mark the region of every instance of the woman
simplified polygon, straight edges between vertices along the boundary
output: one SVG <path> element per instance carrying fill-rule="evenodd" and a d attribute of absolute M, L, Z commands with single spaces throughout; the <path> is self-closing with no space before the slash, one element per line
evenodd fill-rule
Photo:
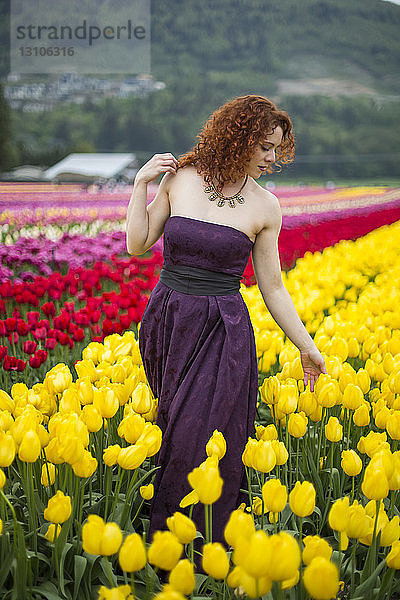
<path fill-rule="evenodd" d="M 321 372 L 326 372 L 323 358 L 298 316 L 292 301 L 282 282 L 277 242 L 282 220 L 280 206 L 276 197 L 255 181 L 264 173 L 274 171 L 274 165 L 293 161 L 294 147 L 291 119 L 263 96 L 247 95 L 232 100 L 221 107 L 211 116 L 200 133 L 197 145 L 178 160 L 171 153 L 155 154 L 137 173 L 127 215 L 127 247 L 129 253 L 139 255 L 149 250 L 164 232 L 164 262 L 160 277 L 143 314 L 139 332 L 139 346 L 148 382 L 159 403 L 157 422 L 163 432 L 163 440 L 159 455 L 149 532 L 166 529 L 166 518 L 179 508 L 179 501 L 191 490 L 186 475 L 206 458 L 205 445 L 216 428 L 223 433 L 227 443 L 227 451 L 219 466 L 224 482 L 222 496 L 213 507 L 213 540 L 223 542 L 223 530 L 230 513 L 246 498 L 240 491 L 244 473 L 241 457 L 247 438 L 253 434 L 258 385 L 257 361 L 254 335 L 247 308 L 239 291 L 240 280 L 251 252 L 257 282 L 266 305 L 276 322 L 299 349 L 304 373 L 304 383 L 313 391 L 315 382 Z M 165 172 L 154 200 L 147 207 L 147 184 Z M 194 507 L 193 518 L 201 533 L 205 529 L 203 507 L 199 504 Z"/>

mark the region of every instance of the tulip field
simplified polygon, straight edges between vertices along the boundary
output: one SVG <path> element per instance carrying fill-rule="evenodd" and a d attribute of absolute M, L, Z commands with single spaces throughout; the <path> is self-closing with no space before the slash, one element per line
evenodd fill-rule
<path fill-rule="evenodd" d="M 0 184 L 0 597 L 4 600 L 181 600 L 262 598 L 266 600 L 400 600 L 400 189 L 384 187 L 321 188 L 300 186 L 276 188 L 284 217 L 279 242 L 283 283 L 290 293 L 298 313 L 324 357 L 327 373 L 320 376 L 313 391 L 305 390 L 299 352 L 270 316 L 256 284 L 250 258 L 241 287 L 255 333 L 259 372 L 259 391 L 254 433 L 243 450 L 248 501 L 232 512 L 221 541 L 213 539 L 212 512 L 224 484 L 217 465 L 230 451 L 221 432 L 215 431 L 204 449 L 204 462 L 187 475 L 192 490 L 151 540 L 147 534 L 157 455 L 163 436 L 157 424 L 157 402 L 148 386 L 138 347 L 137 334 L 143 312 L 162 265 L 162 239 L 144 256 L 128 256 L 125 245 L 125 216 L 130 192 L 123 189 L 90 193 L 76 185 Z M 199 502 L 205 505 L 206 529 L 203 537 L 191 518 L 193 505 Z M 157 189 L 151 185 L 150 200 Z"/>

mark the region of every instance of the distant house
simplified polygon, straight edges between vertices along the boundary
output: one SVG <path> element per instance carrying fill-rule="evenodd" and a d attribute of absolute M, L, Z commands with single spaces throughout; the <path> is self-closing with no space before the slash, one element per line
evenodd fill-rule
<path fill-rule="evenodd" d="M 138 164 L 135 154 L 131 153 L 73 153 L 51 167 L 44 172 L 44 178 L 50 181 L 59 182 L 77 182 L 90 183 L 98 181 L 106 181 L 110 180 L 121 181 L 132 181 L 138 169 Z"/>

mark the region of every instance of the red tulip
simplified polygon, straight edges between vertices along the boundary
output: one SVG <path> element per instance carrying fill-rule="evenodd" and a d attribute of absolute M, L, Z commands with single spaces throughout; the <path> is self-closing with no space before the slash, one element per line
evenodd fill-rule
<path fill-rule="evenodd" d="M 35 353 L 35 352 L 37 348 L 37 343 L 34 341 L 28 340 L 23 343 L 23 352 L 30 355 Z"/>

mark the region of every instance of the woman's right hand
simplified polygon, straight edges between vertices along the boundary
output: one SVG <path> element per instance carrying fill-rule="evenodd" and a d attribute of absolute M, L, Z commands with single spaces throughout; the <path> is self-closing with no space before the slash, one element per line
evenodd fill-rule
<path fill-rule="evenodd" d="M 175 174 L 178 166 L 178 161 L 172 153 L 164 153 L 162 154 L 156 154 L 138 170 L 135 179 L 148 183 L 163 173 L 170 172 Z"/>

